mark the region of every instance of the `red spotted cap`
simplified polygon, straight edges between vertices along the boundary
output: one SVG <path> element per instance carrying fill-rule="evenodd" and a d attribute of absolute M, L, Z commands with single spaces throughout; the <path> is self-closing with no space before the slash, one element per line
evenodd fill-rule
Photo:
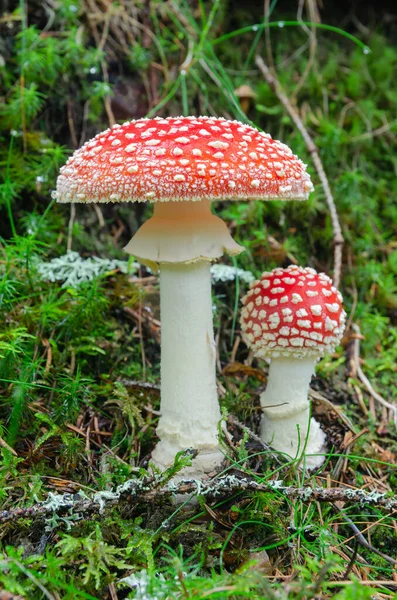
<path fill-rule="evenodd" d="M 253 350 L 254 354 L 261 357 L 281 355 L 303 357 L 308 355 L 319 356 L 333 351 L 342 338 L 346 315 L 342 303 L 342 295 L 332 284 L 331 278 L 322 273 L 318 273 L 313 269 L 292 265 L 285 269 L 277 268 L 271 272 L 264 272 L 260 279 L 252 283 L 248 292 L 242 300 L 243 304 L 240 321 L 245 343 Z"/>
<path fill-rule="evenodd" d="M 191 117 L 142 119 L 114 126 L 98 135 L 75 152 L 61 170 L 54 195 L 58 202 L 95 202 L 190 201 L 208 199 L 221 199 L 244 200 L 254 199 L 275 200 L 305 200 L 313 189 L 306 167 L 287 146 L 248 125 L 220 118 Z"/>

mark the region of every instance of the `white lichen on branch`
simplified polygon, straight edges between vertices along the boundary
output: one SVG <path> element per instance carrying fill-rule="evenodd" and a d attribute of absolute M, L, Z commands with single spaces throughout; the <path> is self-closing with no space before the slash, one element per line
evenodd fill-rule
<path fill-rule="evenodd" d="M 81 519 L 84 514 L 104 513 L 103 511 L 125 502 L 129 504 L 143 502 L 148 502 L 152 504 L 158 499 L 169 497 L 170 499 L 199 495 L 211 500 L 227 496 L 236 492 L 260 492 L 277 493 L 289 499 L 300 500 L 305 503 L 312 501 L 333 503 L 337 501 L 347 503 L 355 503 L 361 506 L 377 506 L 389 511 L 397 511 L 397 498 L 374 490 L 368 492 L 360 489 L 311 487 L 305 486 L 300 488 L 284 484 L 282 480 L 259 482 L 249 478 L 231 474 L 226 476 L 204 481 L 192 479 L 165 482 L 164 475 L 129 480 L 112 491 L 105 491 L 97 492 L 91 499 L 81 493 L 74 495 L 69 493 L 62 495 L 50 493 L 46 501 L 38 503 L 28 508 L 20 508 L 0 512 L 0 523 L 12 522 L 21 518 L 40 518 L 46 520 L 50 519 L 55 515 L 79 515 Z"/>

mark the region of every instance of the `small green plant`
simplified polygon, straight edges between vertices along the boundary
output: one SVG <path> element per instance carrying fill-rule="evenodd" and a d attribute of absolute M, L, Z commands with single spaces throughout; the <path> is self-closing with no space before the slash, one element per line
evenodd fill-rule
<path fill-rule="evenodd" d="M 90 586 L 91 583 L 97 590 L 103 585 L 103 575 L 110 576 L 112 570 L 124 571 L 132 567 L 124 560 L 125 552 L 122 548 L 114 547 L 104 542 L 99 526 L 95 530 L 92 534 L 79 538 L 74 536 L 66 535 L 56 544 L 56 549 L 61 557 L 67 562 L 72 562 L 79 566 L 78 569 L 81 573 L 84 586 Z"/>

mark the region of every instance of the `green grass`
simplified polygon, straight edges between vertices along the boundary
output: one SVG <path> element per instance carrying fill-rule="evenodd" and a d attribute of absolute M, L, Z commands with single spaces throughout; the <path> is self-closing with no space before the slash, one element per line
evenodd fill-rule
<path fill-rule="evenodd" d="M 130 116 L 182 114 L 214 114 L 249 122 L 287 143 L 307 164 L 316 188 L 307 203 L 224 203 L 215 207 L 246 251 L 236 259 L 236 265 L 259 276 L 262 271 L 294 261 L 332 274 L 332 229 L 324 194 L 301 136 L 255 67 L 255 54 L 267 58 L 262 14 L 225 0 L 189 2 L 150 2 L 146 13 L 139 3 L 114 3 L 108 20 L 96 1 L 89 15 L 77 0 L 62 2 L 53 15 L 39 7 L 26 14 L 23 1 L 15 12 L 1 14 L 0 29 L 0 145 L 0 510 L 29 506 L 55 492 L 83 492 L 91 496 L 143 475 L 154 443 L 159 401 L 159 335 L 156 323 L 144 317 L 141 329 L 133 313 L 149 306 L 155 319 L 159 316 L 158 285 L 143 268 L 138 283 L 115 269 L 74 288 L 41 279 L 38 265 L 65 254 L 68 242 L 83 256 L 126 260 L 122 248 L 151 209 L 103 206 L 104 228 L 92 208 L 79 206 L 70 228 L 70 207 L 49 200 L 59 169 L 76 147 L 109 125 L 109 100 L 116 119 L 122 121 L 120 79 L 140 96 Z M 157 598 L 354 599 L 395 597 L 392 564 L 366 547 L 356 546 L 347 517 L 364 533 L 370 546 L 395 559 L 397 552 L 395 520 L 384 511 L 352 503 L 341 510 L 332 504 L 294 502 L 271 492 L 236 494 L 208 506 L 203 498 L 179 508 L 167 501 L 113 508 L 79 523 L 68 515 L 42 521 L 23 519 L 0 527 L 0 588 L 32 600 L 47 598 Z M 345 239 L 341 288 L 350 320 L 360 326 L 362 367 L 374 388 L 388 400 L 396 402 L 397 327 L 396 165 L 395 70 L 396 53 L 387 23 L 367 23 L 368 36 L 348 25 L 348 33 L 316 27 L 317 43 L 306 79 L 299 84 L 309 60 L 306 34 L 293 13 L 285 14 L 275 1 L 272 5 L 271 47 L 280 82 L 297 107 L 320 152 L 323 165 L 331 183 Z M 388 491 L 397 489 L 397 439 L 394 425 L 375 402 L 375 415 L 367 391 L 349 369 L 352 330 L 347 331 L 343 345 L 319 364 L 314 387 L 350 417 L 356 434 L 367 428 L 344 456 L 346 426 L 336 414 L 315 404 L 316 415 L 326 427 L 334 447 L 320 475 L 306 479 L 290 465 L 280 466 L 253 441 L 232 426 L 234 449 L 227 447 L 232 467 L 263 481 L 277 477 L 292 485 L 345 485 Z M 224 411 L 235 415 L 252 430 L 257 432 L 259 413 L 256 392 L 267 364 L 254 360 L 253 370 L 230 367 L 237 330 L 238 298 L 247 287 L 240 281 L 214 285 L 215 324 L 222 367 L 230 368 L 218 374 Z M 245 82 L 258 94 L 247 116 L 232 91 Z M 240 343 L 234 360 L 243 364 L 248 352 Z M 321 19 L 332 27 L 338 17 L 329 12 Z M 154 385 L 139 388 L 131 383 L 141 381 Z"/>

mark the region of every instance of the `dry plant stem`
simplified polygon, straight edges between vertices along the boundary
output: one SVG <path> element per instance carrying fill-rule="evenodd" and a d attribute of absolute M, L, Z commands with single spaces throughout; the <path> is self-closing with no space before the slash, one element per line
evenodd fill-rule
<path fill-rule="evenodd" d="M 365 538 L 359 529 L 353 521 L 336 505 L 334 505 L 335 510 L 339 512 L 343 519 L 350 527 L 354 533 L 354 538 L 358 544 L 368 549 L 376 554 L 380 556 L 392 565 L 397 566 L 397 562 L 396 560 L 380 551 L 369 543 Z"/>
<path fill-rule="evenodd" d="M 376 137 L 381 136 L 385 133 L 388 133 L 393 127 L 397 123 L 397 119 L 388 124 L 388 122 L 376 129 L 350 138 L 350 142 L 354 143 L 359 142 Z M 394 141 L 396 141 L 396 137 L 390 133 L 390 135 Z"/>
<path fill-rule="evenodd" d="M 0 446 L 5 448 L 15 456 L 18 456 L 17 452 L 10 446 L 7 443 L 4 439 L 0 437 Z"/>
<path fill-rule="evenodd" d="M 283 485 L 283 481 L 258 482 L 252 479 L 233 475 L 229 475 L 204 482 L 193 479 L 185 479 L 162 485 L 161 481 L 154 478 L 148 478 L 128 481 L 115 492 L 99 492 L 91 499 L 85 498 L 81 499 L 72 494 L 53 495 L 45 502 L 34 505 L 30 507 L 0 511 L 0 524 L 7 523 L 26 518 L 33 519 L 50 517 L 56 514 L 63 515 L 80 513 L 88 515 L 101 513 L 106 508 L 111 508 L 126 503 L 151 502 L 180 495 L 195 494 L 203 496 L 209 500 L 219 500 L 237 492 L 275 492 L 291 500 L 299 500 L 303 502 L 309 502 L 314 501 L 328 503 L 340 502 L 381 507 L 391 514 L 397 512 L 397 499 L 376 491 L 366 492 L 360 489 L 354 490 L 350 488 L 329 488 L 295 487 Z"/>
<path fill-rule="evenodd" d="M 320 393 L 316 390 L 309 388 L 309 398 L 322 404 L 326 407 L 327 411 L 333 411 L 346 426 L 351 432 L 355 433 L 355 427 L 353 423 L 344 413 L 339 406 L 334 404 Z"/>
<path fill-rule="evenodd" d="M 358 325 L 353 323 L 352 328 L 355 334 L 353 354 L 354 367 L 358 378 L 365 387 L 369 394 L 380 404 L 388 409 L 392 411 L 394 423 L 397 428 L 397 406 L 391 403 L 386 400 L 377 392 L 373 388 L 370 382 L 364 373 L 361 368 L 360 361 L 360 341 L 361 333 L 360 329 Z"/>
<path fill-rule="evenodd" d="M 49 592 L 35 576 L 20 562 L 17 559 L 13 558 L 11 559 L 6 559 L 5 562 L 14 563 L 23 574 L 34 583 L 34 585 L 38 587 L 41 591 L 43 595 L 49 600 L 57 600 L 57 598 Z"/>
<path fill-rule="evenodd" d="M 270 0 L 264 0 L 264 20 L 266 25 L 265 30 L 265 43 L 267 58 L 267 60 L 272 70 L 274 70 L 274 63 L 272 51 L 271 40 L 271 29 L 267 26 L 269 22 L 270 14 Z"/>
<path fill-rule="evenodd" d="M 310 54 L 303 73 L 294 89 L 294 98 L 297 98 L 299 92 L 306 80 L 313 66 L 317 45 L 316 30 L 314 26 L 310 29 L 302 23 L 302 29 L 308 34 L 310 41 Z M 309 21 L 312 23 L 320 21 L 316 3 L 311 0 L 300 0 L 298 9 L 297 20 L 302 22 L 303 20 L 302 16 L 304 3 L 306 3 L 309 15 Z"/>
<path fill-rule="evenodd" d="M 228 417 L 228 422 L 232 425 L 236 427 L 241 431 L 245 433 L 263 449 L 263 451 L 270 454 L 271 458 L 280 464 L 285 464 L 287 461 L 286 457 L 278 453 L 274 452 L 271 447 L 267 444 L 258 436 L 253 432 L 247 426 L 242 423 L 233 415 L 229 414 Z"/>
<path fill-rule="evenodd" d="M 102 211 L 101 210 L 97 204 L 94 204 L 92 205 L 97 217 L 99 225 L 102 229 L 105 225 L 105 222 Z"/>
<path fill-rule="evenodd" d="M 70 211 L 70 217 L 68 225 L 68 230 L 67 247 L 67 251 L 69 251 L 72 249 L 73 233 L 73 227 L 75 219 L 76 213 L 76 208 L 75 204 L 71 204 Z"/>
<path fill-rule="evenodd" d="M 341 274 L 342 262 L 342 251 L 344 240 L 338 215 L 332 193 L 317 148 L 299 116 L 297 111 L 284 93 L 278 80 L 271 72 L 260 56 L 257 56 L 255 61 L 263 76 L 268 84 L 275 93 L 300 132 L 310 153 L 317 172 L 323 187 L 331 218 L 333 230 L 334 256 L 334 275 L 333 280 L 335 287 L 339 288 Z"/>

